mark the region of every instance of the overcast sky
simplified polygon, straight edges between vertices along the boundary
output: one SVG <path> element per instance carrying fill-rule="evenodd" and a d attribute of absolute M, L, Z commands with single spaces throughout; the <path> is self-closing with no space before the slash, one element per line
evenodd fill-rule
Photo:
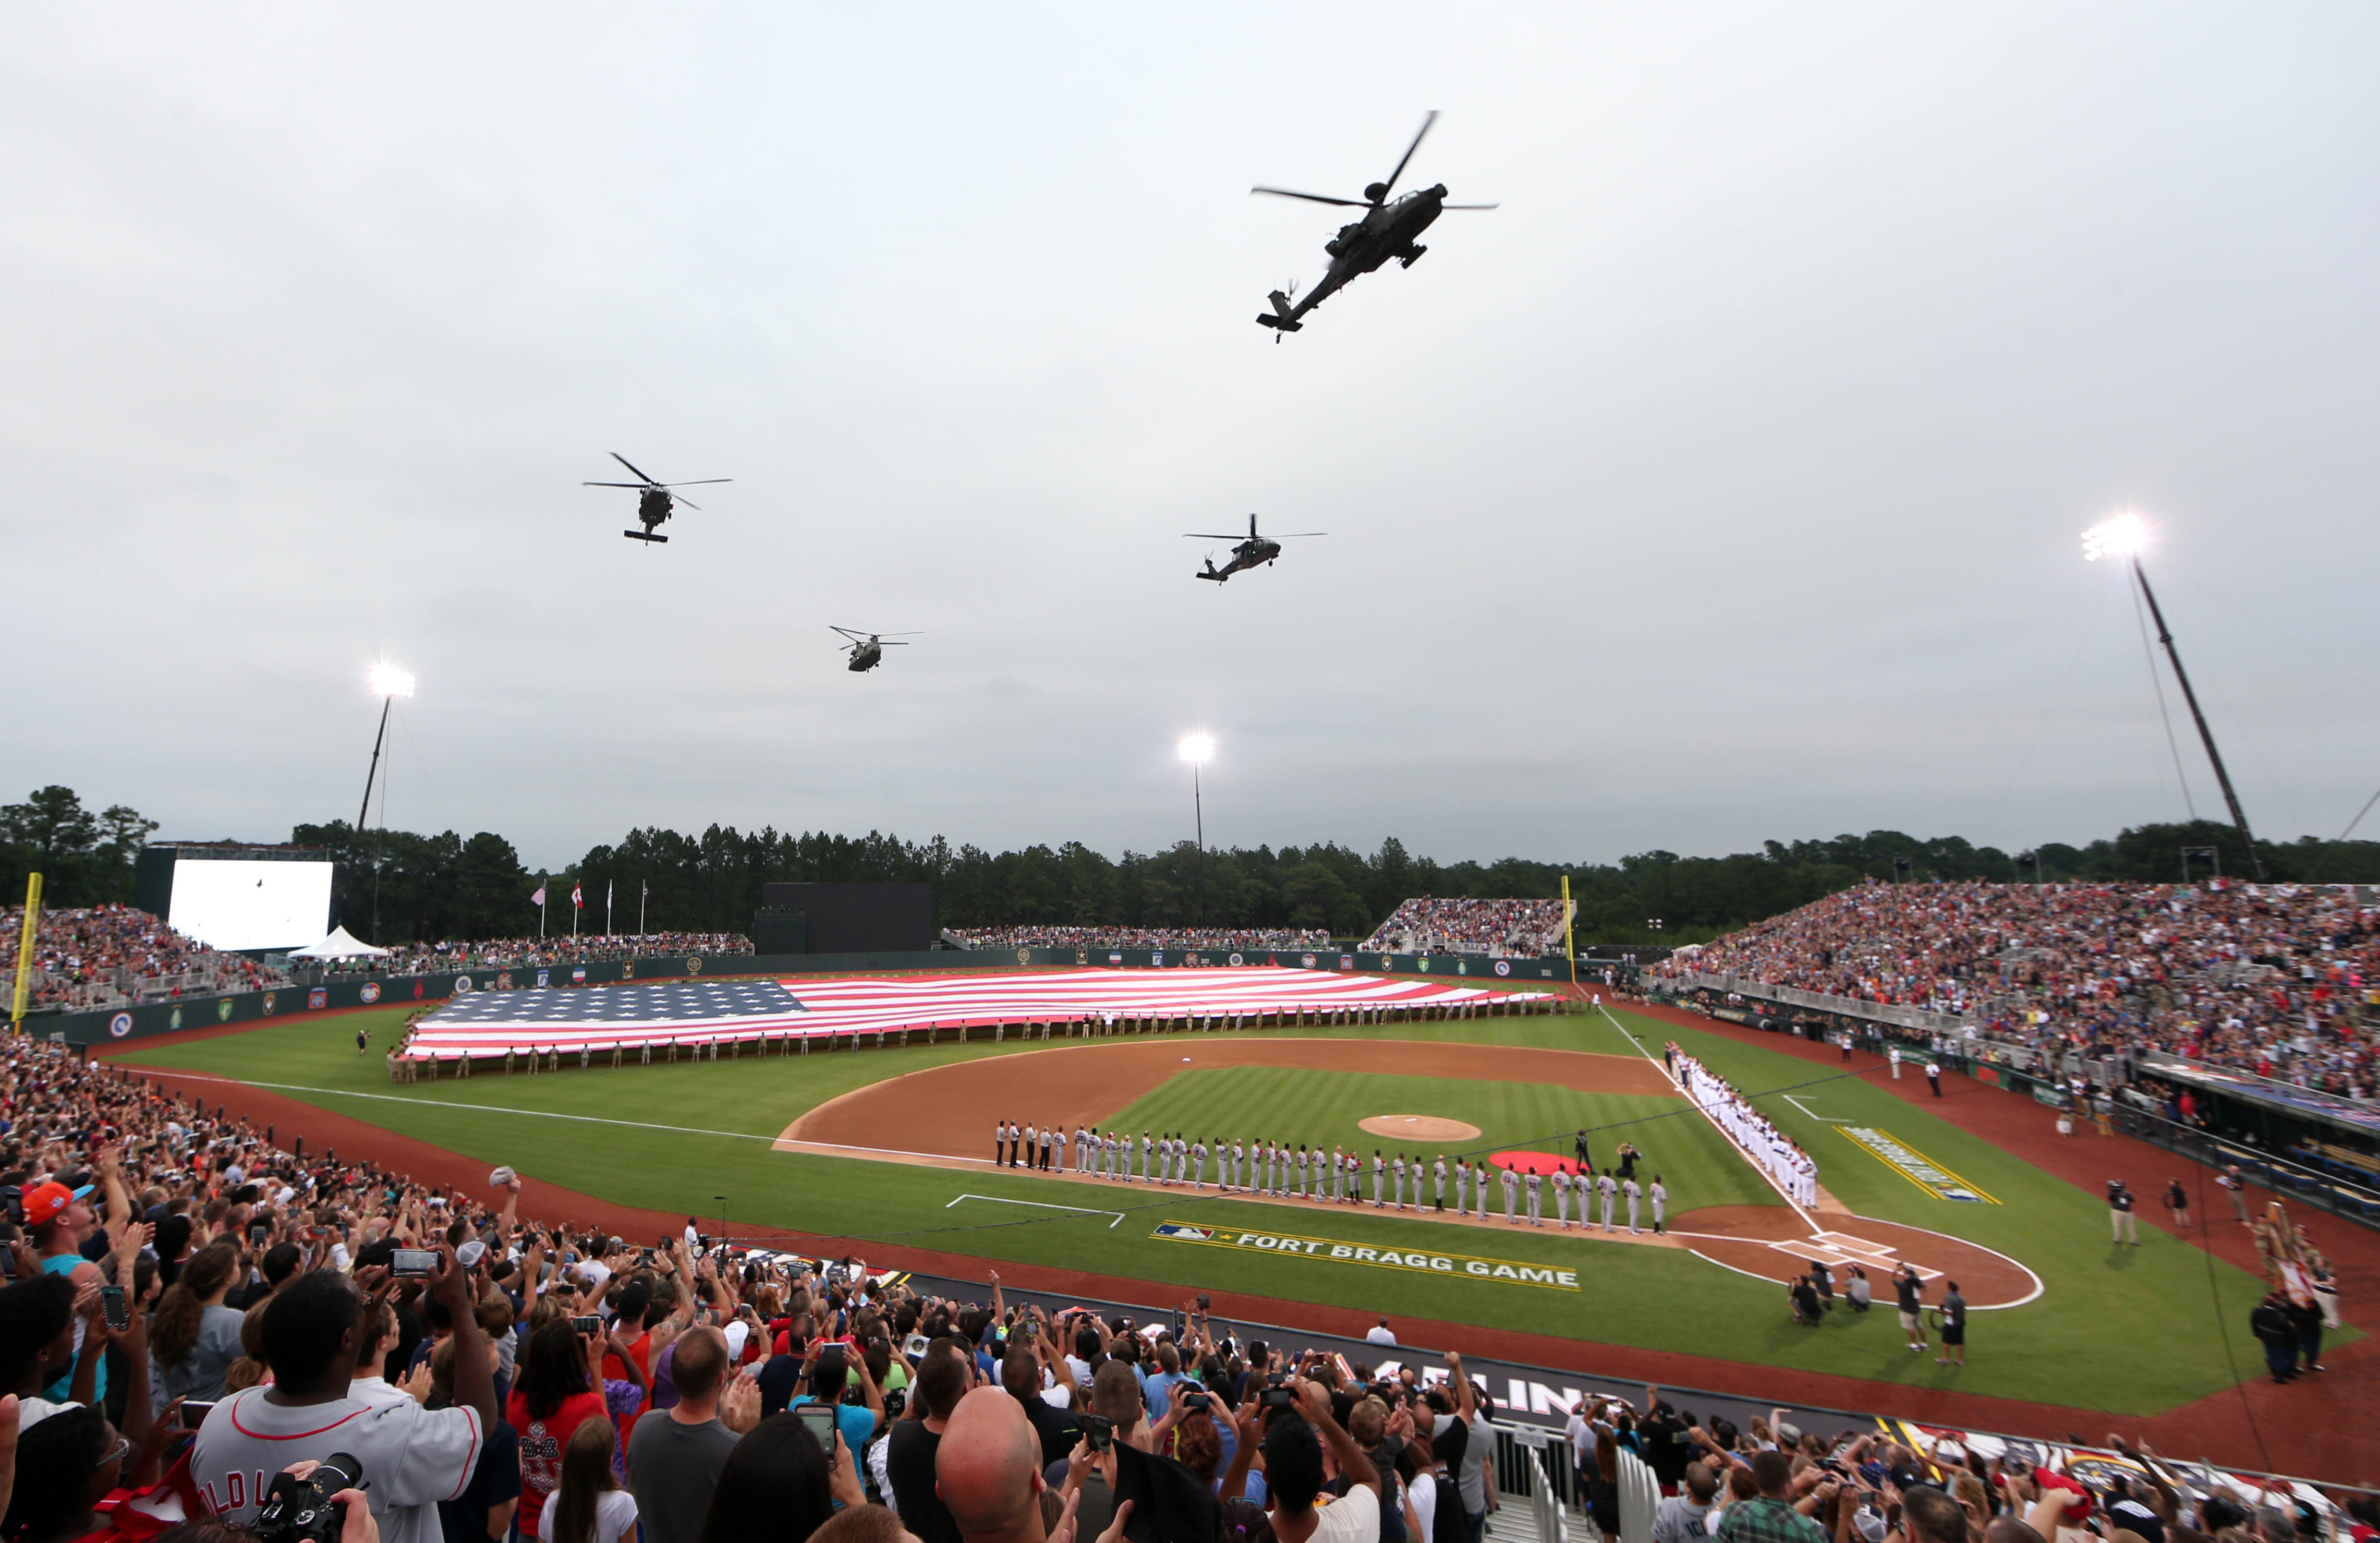
<path fill-rule="evenodd" d="M 294 821 L 355 817 L 374 724 L 363 668 L 382 656 L 419 674 L 392 728 L 390 825 L 509 834 L 530 862 L 561 863 L 638 823 L 756 825 L 1148 850 L 1191 833 L 1181 733 L 1210 729 L 1209 842 L 1403 841 L 1440 859 L 1705 852 L 1882 826 L 2010 844 L 2088 838 L 2184 809 L 2121 572 L 2080 561 L 2077 533 L 2126 504 L 2160 522 L 2149 566 L 2260 834 L 2336 833 L 2380 782 L 2380 666 L 2372 645 L 2380 408 L 2380 12 L 2368 6 L 1299 6 L 17 7 L 0 59 L 0 446 L 6 467 L 0 797 L 54 782 L 148 812 L 169 838 L 285 839 Z M 1444 112 L 1405 179 L 1501 209 L 1443 217 L 1420 264 L 1360 279 L 1281 344 L 1252 322 L 1269 288 L 1318 278 L 1339 210 L 1247 195 L 1257 181 L 1352 197 L 1390 170 L 1427 108 Z M 611 449 L 667 480 L 728 476 L 653 549 L 631 541 Z M 1248 515 L 1327 536 L 1221 588 L 1190 575 Z M 925 632 L 873 675 L 846 674 L 827 625 Z M 2177 715 L 2191 799 L 2221 813 L 2205 760 Z"/>

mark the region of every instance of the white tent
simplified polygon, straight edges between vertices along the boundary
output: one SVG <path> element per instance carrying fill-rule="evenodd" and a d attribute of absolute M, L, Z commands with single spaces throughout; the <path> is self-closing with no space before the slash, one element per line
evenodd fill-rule
<path fill-rule="evenodd" d="M 322 941 L 312 945 L 290 951 L 288 958 L 341 959 L 388 954 L 390 950 L 370 945 L 354 938 L 342 925 Z"/>

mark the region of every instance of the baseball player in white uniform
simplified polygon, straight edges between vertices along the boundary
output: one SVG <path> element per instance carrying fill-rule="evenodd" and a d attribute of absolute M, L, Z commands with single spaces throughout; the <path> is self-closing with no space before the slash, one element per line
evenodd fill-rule
<path fill-rule="evenodd" d="M 1393 1193 L 1395 1199 L 1395 1209 L 1401 1212 L 1405 1209 L 1405 1184 L 1407 1166 L 1405 1157 L 1401 1152 L 1392 1159 L 1390 1165 L 1393 1181 Z"/>
<path fill-rule="evenodd" d="M 1544 1175 L 1533 1166 L 1525 1176 L 1528 1217 L 1533 1226 L 1542 1228 L 1542 1193 Z"/>
<path fill-rule="evenodd" d="M 1552 1175 L 1559 1230 L 1568 1230 L 1570 1223 L 1568 1212 L 1572 1188 L 1572 1175 L 1567 1166 L 1558 1166 Z"/>
<path fill-rule="evenodd" d="M 1633 1176 L 1623 1182 L 1621 1187 L 1625 1199 L 1630 1233 L 1634 1236 L 1640 1233 L 1638 1221 L 1641 1185 Z"/>
<path fill-rule="evenodd" d="M 1385 1209 L 1383 1192 L 1387 1161 L 1377 1148 L 1371 1164 L 1371 1188 L 1375 1209 Z"/>
<path fill-rule="evenodd" d="M 1503 1169 L 1500 1174 L 1506 1209 L 1508 1225 L 1517 1225 L 1515 1213 L 1519 1188 L 1518 1175 L 1512 1169 Z"/>
<path fill-rule="evenodd" d="M 1449 1168 L 1441 1154 L 1435 1160 L 1432 1171 L 1433 1178 L 1435 1209 L 1442 1213 Z"/>
<path fill-rule="evenodd" d="M 1667 1191 L 1658 1172 L 1653 1178 L 1649 1189 L 1655 1233 L 1659 1234 L 1663 1233 Z"/>
<path fill-rule="evenodd" d="M 1601 1203 L 1601 1218 L 1604 1230 L 1608 1233 L 1615 1232 L 1614 1221 L 1615 1201 L 1619 1185 L 1610 1172 L 1607 1172 L 1600 1175 L 1598 1182 Z"/>

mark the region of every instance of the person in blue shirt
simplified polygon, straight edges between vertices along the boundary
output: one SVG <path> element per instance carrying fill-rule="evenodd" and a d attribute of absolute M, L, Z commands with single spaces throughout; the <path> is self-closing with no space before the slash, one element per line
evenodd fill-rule
<path fill-rule="evenodd" d="M 1181 1374 L 1179 1354 L 1172 1343 L 1163 1343 L 1157 1348 L 1156 1355 L 1160 1371 L 1141 1377 L 1141 1389 L 1144 1405 L 1151 1423 L 1164 1417 L 1172 1403 L 1171 1391 L 1175 1385 L 1189 1380 Z"/>
<path fill-rule="evenodd" d="M 832 1405 L 846 1448 L 854 1453 L 865 1452 L 882 1415 L 882 1403 L 864 1358 L 858 1358 L 859 1385 L 866 1396 L 866 1403 L 854 1404 L 842 1402 L 853 1360 L 843 1344 L 813 1341 L 813 1357 L 801 1385 L 805 1391 L 790 1400 L 788 1407 L 795 1407 L 814 1401 Z"/>

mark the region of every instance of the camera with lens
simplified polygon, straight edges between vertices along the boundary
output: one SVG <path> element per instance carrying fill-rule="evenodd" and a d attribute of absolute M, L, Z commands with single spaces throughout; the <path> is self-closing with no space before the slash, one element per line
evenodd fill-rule
<path fill-rule="evenodd" d="M 336 1492 L 362 1488 L 363 1466 L 358 1459 L 346 1452 L 334 1452 L 321 1462 L 303 1480 L 285 1472 L 273 1476 L 264 1502 L 250 1529 L 261 1543 L 337 1543 L 344 1525 L 346 1505 L 331 1499 Z"/>

